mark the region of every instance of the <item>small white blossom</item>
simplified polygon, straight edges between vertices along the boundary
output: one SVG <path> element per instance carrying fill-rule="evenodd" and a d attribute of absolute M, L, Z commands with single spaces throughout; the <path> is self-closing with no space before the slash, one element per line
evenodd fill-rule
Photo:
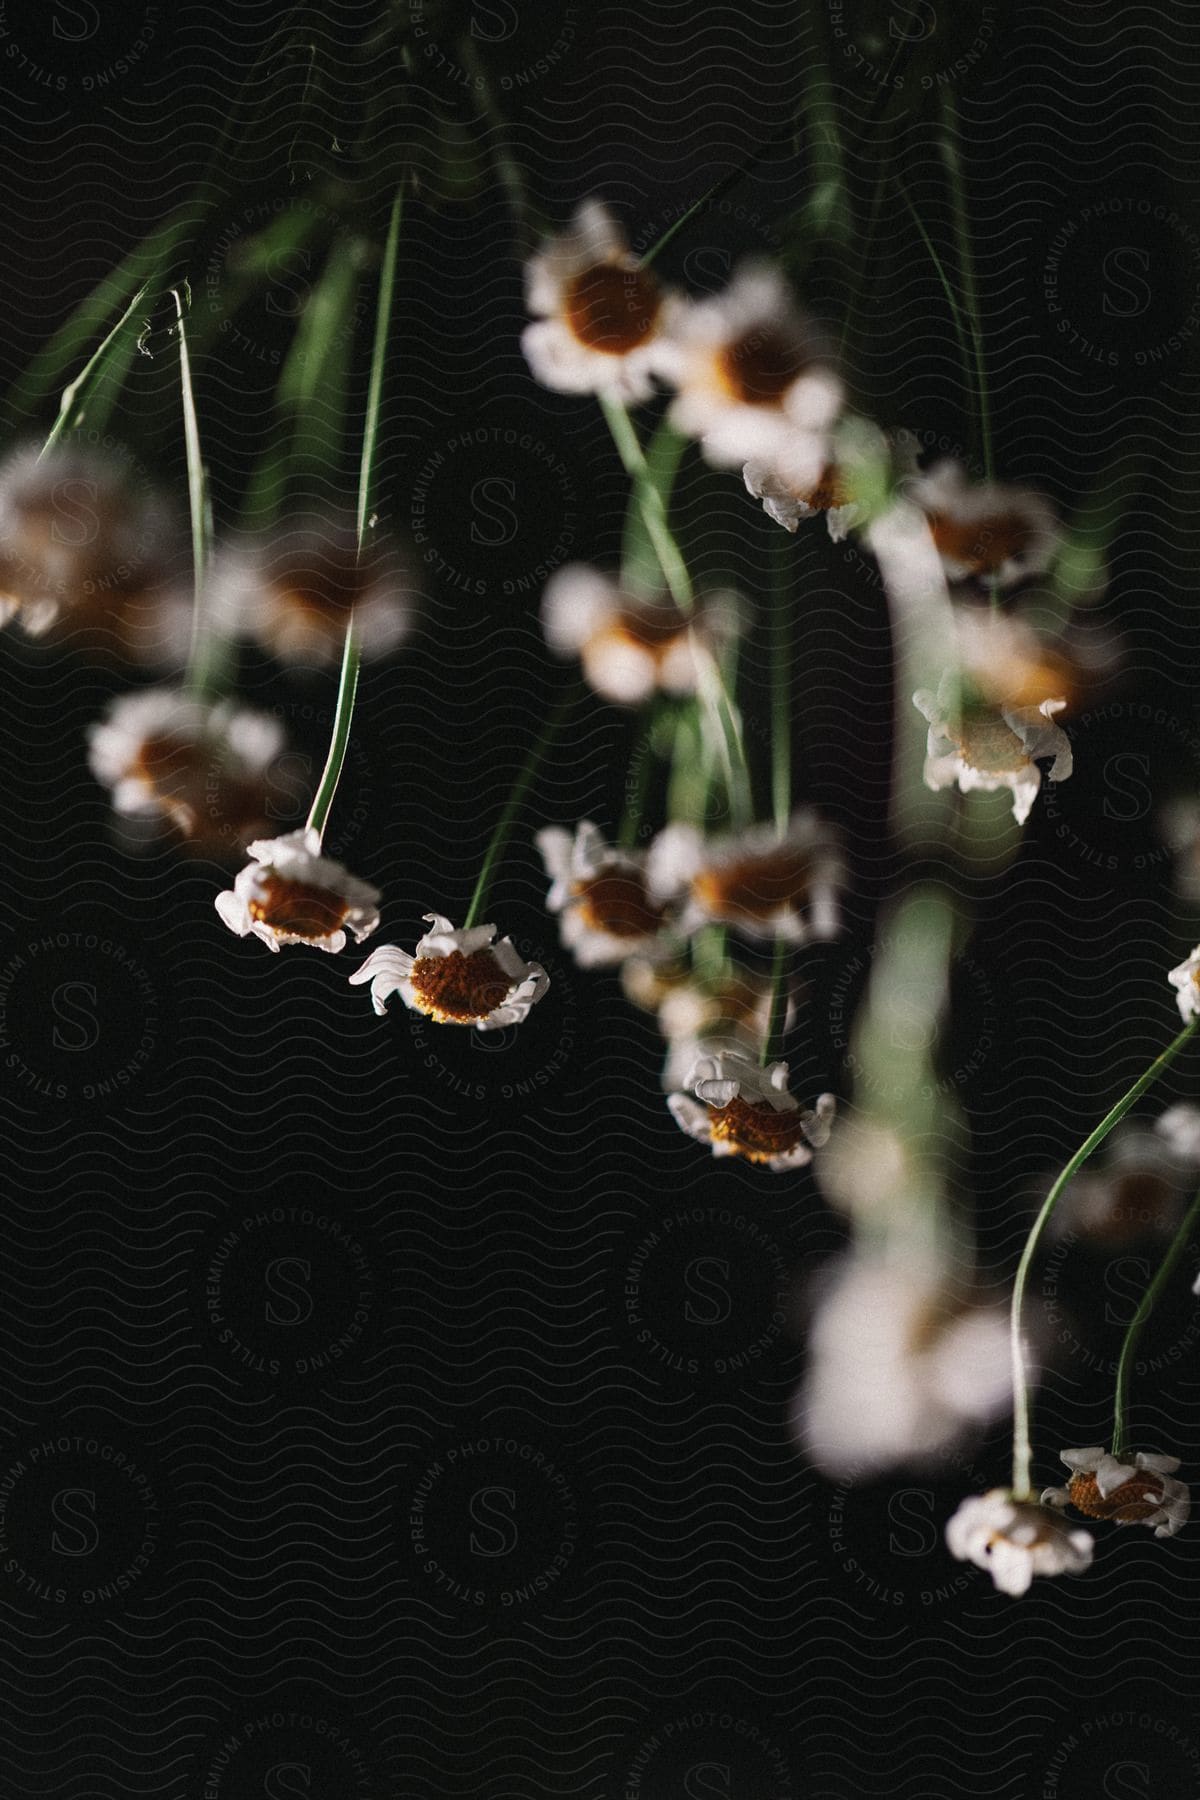
<path fill-rule="evenodd" d="M 1031 1501 L 1017 1500 L 1007 1489 L 997 1488 L 985 1494 L 966 1498 L 946 1526 L 946 1541 L 952 1555 L 959 1560 L 972 1562 L 990 1573 L 997 1589 L 1012 1596 L 1026 1593 L 1035 1575 L 1050 1576 L 1062 1573 L 1083 1573 L 1091 1564 L 1095 1545 L 1088 1531 L 1069 1527 L 1051 1508 Z"/>
<path fill-rule="evenodd" d="M 334 954 L 345 946 L 347 930 L 360 942 L 378 927 L 380 891 L 350 874 L 338 861 L 322 856 L 320 835 L 308 827 L 281 837 L 253 842 L 247 848 L 252 861 L 236 876 L 233 890 L 217 895 L 214 905 L 225 925 L 239 936 L 255 935 L 273 951 L 290 944 L 308 945 Z"/>
<path fill-rule="evenodd" d="M 588 684 L 603 697 L 617 705 L 638 706 L 657 692 L 679 697 L 694 695 L 700 686 L 703 659 L 720 654 L 742 629 L 744 608 L 737 595 L 723 591 L 700 596 L 692 614 L 685 618 L 670 601 L 648 599 L 625 591 L 615 581 L 590 565 L 570 564 L 554 573 L 543 592 L 541 619 L 550 650 L 563 657 L 579 656 Z"/>
<path fill-rule="evenodd" d="M 664 910 L 650 899 L 646 887 L 644 853 L 607 845 L 599 829 L 589 821 L 581 821 L 572 833 L 552 826 L 539 831 L 536 841 L 553 884 L 546 901 L 548 910 L 561 915 L 561 938 L 582 968 L 618 963 L 634 952 L 650 952 L 664 930 Z"/>
<path fill-rule="evenodd" d="M 914 705 L 929 723 L 924 780 L 933 791 L 957 784 L 961 791 L 1010 789 L 1013 796 L 1013 817 L 1019 825 L 1026 821 L 1043 779 L 1035 759 L 1053 757 L 1050 779 L 1061 782 L 1072 774 L 1073 760 L 1070 742 L 1053 717 L 1066 706 L 1063 699 L 1047 699 L 1035 707 L 1000 707 L 968 700 L 955 707 L 952 681 L 944 680 L 937 696 L 923 689 L 912 696 Z"/>
<path fill-rule="evenodd" d="M 905 483 L 908 496 L 926 515 L 949 582 L 983 578 L 1002 588 L 1043 572 L 1051 565 L 1061 540 L 1061 529 L 1051 506 L 1041 495 L 1025 487 L 994 482 L 970 483 L 963 469 L 948 459 Z"/>
<path fill-rule="evenodd" d="M 1171 1537 L 1187 1523 L 1190 1512 L 1190 1497 L 1187 1485 L 1173 1478 L 1180 1465 L 1179 1457 L 1138 1452 L 1131 1462 L 1119 1458 L 1100 1445 L 1062 1450 L 1059 1458 L 1073 1473 L 1066 1487 L 1045 1489 L 1041 1502 L 1060 1508 L 1071 1505 L 1088 1516 L 1121 1524 L 1145 1524 L 1159 1537 Z"/>
<path fill-rule="evenodd" d="M 838 424 L 830 445 L 829 458 L 815 482 L 796 483 L 781 465 L 759 458 L 745 462 L 742 475 L 749 494 L 762 500 L 763 509 L 771 519 L 793 534 L 802 521 L 824 514 L 831 541 L 841 542 L 869 516 L 870 502 L 882 489 L 887 457 L 887 442 L 878 428 L 855 415 L 846 415 Z"/>
<path fill-rule="evenodd" d="M 799 1168 L 811 1161 L 811 1148 L 827 1141 L 837 1103 L 831 1094 L 820 1095 L 812 1111 L 802 1110 L 788 1090 L 788 1067 L 779 1061 L 764 1068 L 738 1053 L 720 1053 L 699 1058 L 685 1084 L 691 1093 L 672 1093 L 666 1102 L 678 1125 L 690 1136 L 710 1144 L 714 1157 L 738 1156 L 778 1173 Z"/>
<path fill-rule="evenodd" d="M 406 1006 L 442 1023 L 472 1026 L 482 1031 L 499 1029 L 522 1022 L 549 987 L 549 976 L 539 964 L 524 962 L 509 937 L 497 941 L 494 923 L 456 930 L 446 917 L 431 913 L 423 915 L 433 928 L 419 940 L 412 955 L 392 945 L 381 946 L 348 978 L 352 985 L 370 982 L 373 1008 L 381 1016 L 392 993 L 399 992 Z"/>
<path fill-rule="evenodd" d="M 1200 1013 L 1200 945 L 1184 961 L 1169 973 L 1168 980 L 1177 990 L 1177 1002 L 1184 1024 L 1188 1023 Z"/>
<path fill-rule="evenodd" d="M 837 896 L 842 870 L 834 839 L 822 821 L 809 809 L 795 812 L 782 836 L 769 824 L 724 837 L 709 839 L 695 826 L 677 822 L 665 828 L 651 844 L 647 865 L 649 891 L 663 903 L 680 906 L 679 929 L 690 933 L 710 923 L 727 923 L 760 940 L 779 937 L 796 944 L 836 936 L 839 920 Z"/>

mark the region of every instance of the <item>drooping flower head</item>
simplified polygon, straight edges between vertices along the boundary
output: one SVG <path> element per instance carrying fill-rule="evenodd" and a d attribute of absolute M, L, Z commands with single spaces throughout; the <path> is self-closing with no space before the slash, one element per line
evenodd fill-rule
<path fill-rule="evenodd" d="M 663 330 L 679 304 L 661 288 L 652 270 L 641 268 L 606 205 L 593 199 L 580 204 L 567 231 L 549 240 L 526 266 L 527 307 L 537 318 L 522 333 L 522 348 L 535 377 L 544 385 L 558 391 L 611 393 L 628 403 L 643 400 L 652 392 L 655 355 Z"/>
<path fill-rule="evenodd" d="M 669 1094 L 667 1104 L 677 1123 L 688 1135 L 710 1144 L 714 1157 L 737 1156 L 778 1173 L 799 1168 L 811 1161 L 812 1149 L 827 1141 L 836 1105 L 833 1095 L 821 1094 L 812 1110 L 803 1110 L 788 1090 L 788 1067 L 779 1061 L 764 1068 L 737 1053 L 721 1053 L 698 1060 L 685 1085 L 691 1091 Z"/>
<path fill-rule="evenodd" d="M 496 941 L 496 925 L 488 924 L 456 930 L 445 917 L 431 913 L 424 916 L 433 928 L 420 939 L 413 955 L 391 945 L 380 946 L 348 979 L 354 985 L 370 982 L 373 1010 L 382 1016 L 391 993 L 399 992 L 406 1006 L 444 1024 L 472 1026 L 482 1031 L 499 1029 L 522 1022 L 549 988 L 549 976 L 539 964 L 524 962 L 508 937 Z"/>
<path fill-rule="evenodd" d="M 15 615 L 28 636 L 42 636 L 63 616 L 76 612 L 103 615 L 155 598 L 168 577 L 168 570 L 179 542 L 172 513 L 133 476 L 127 459 L 117 452 L 103 454 L 86 446 L 65 443 L 42 457 L 34 450 L 18 451 L 0 469 L 0 624 Z"/>
<path fill-rule="evenodd" d="M 388 656 L 406 636 L 413 622 L 416 597 L 410 573 L 395 547 L 384 537 L 369 537 L 359 555 L 353 520 L 334 515 L 315 522 L 285 524 L 247 549 L 231 551 L 216 564 L 211 584 L 210 603 L 215 625 L 228 636 L 249 638 L 283 661 L 321 668 L 335 666 L 341 657 L 347 624 L 353 613 L 360 651 L 366 660 Z"/>
<path fill-rule="evenodd" d="M 947 459 L 907 482 L 908 495 L 926 515 L 949 582 L 980 580 L 1004 588 L 1043 572 L 1051 565 L 1063 535 L 1053 510 L 1044 497 L 1028 487 L 992 482 L 971 483 L 960 466 Z"/>
<path fill-rule="evenodd" d="M 645 598 L 625 591 L 614 580 L 586 564 L 570 564 L 553 574 L 543 593 L 541 618 L 548 646 L 561 657 L 579 656 L 588 684 L 603 697 L 618 705 L 639 705 L 656 693 L 678 696 L 695 695 L 701 678 L 701 655 L 718 656 L 742 629 L 744 608 L 735 594 L 720 592 L 701 596 L 692 614 L 685 618 L 670 601 Z"/>
<path fill-rule="evenodd" d="M 380 891 L 350 874 L 341 864 L 322 855 L 320 835 L 310 827 L 280 837 L 252 842 L 247 849 L 253 861 L 237 874 L 233 889 L 216 896 L 215 906 L 224 923 L 239 936 L 256 935 L 274 952 L 284 945 L 305 945 L 335 954 L 344 947 L 348 931 L 360 942 L 378 927 Z"/>
<path fill-rule="evenodd" d="M 936 696 L 924 689 L 913 695 L 913 704 L 929 723 L 924 780 L 933 791 L 957 784 L 961 792 L 1011 790 L 1013 797 L 1013 816 L 1018 824 L 1024 824 L 1042 784 L 1038 758 L 1053 758 L 1050 777 L 1057 782 L 1069 778 L 1074 767 L 1070 741 L 1053 719 L 1066 706 L 1063 699 L 1047 699 L 1036 706 L 999 706 L 959 689 L 953 676 L 943 680 Z"/>
<path fill-rule="evenodd" d="M 547 898 L 547 909 L 561 915 L 561 938 L 582 968 L 622 962 L 632 953 L 650 951 L 659 940 L 666 922 L 664 909 L 650 898 L 646 885 L 644 853 L 608 846 L 596 825 L 584 820 L 572 832 L 549 826 L 538 833 L 536 841 L 553 884 Z"/>
<path fill-rule="evenodd" d="M 1184 1024 L 1188 1023 L 1200 1014 L 1200 946 L 1196 947 L 1182 963 L 1169 972 L 1168 980 L 1177 990 L 1177 1002 Z"/>
<path fill-rule="evenodd" d="M 889 448 L 882 432 L 865 419 L 849 414 L 843 416 L 832 434 L 827 459 L 814 480 L 797 480 L 795 471 L 788 473 L 786 457 L 780 466 L 766 458 L 755 458 L 744 463 L 743 477 L 748 493 L 761 500 L 766 515 L 794 534 L 802 521 L 824 515 L 831 541 L 839 542 L 866 520 L 884 492 Z"/>
<path fill-rule="evenodd" d="M 729 963 L 719 975 L 700 975 L 694 972 L 664 993 L 657 1007 L 658 1023 L 668 1047 L 660 1078 L 666 1093 L 683 1089 L 699 1060 L 734 1053 L 758 1065 L 771 1023 L 775 983 L 744 968 Z M 782 1025 L 786 1031 L 794 1012 L 789 996 Z"/>
<path fill-rule="evenodd" d="M 154 689 L 119 698 L 89 734 L 89 762 L 96 779 L 111 789 L 115 812 L 134 818 L 167 820 L 196 848 L 241 850 L 268 825 L 268 771 L 284 747 L 284 733 L 275 718 L 230 704 L 199 701 L 176 689 Z"/>
<path fill-rule="evenodd" d="M 1073 1472 L 1065 1488 L 1047 1488 L 1042 1495 L 1042 1503 L 1064 1509 L 1068 1504 L 1089 1517 L 1113 1522 L 1119 1525 L 1143 1524 L 1154 1530 L 1156 1537 L 1171 1537 L 1187 1522 L 1190 1512 L 1190 1495 L 1186 1484 L 1173 1478 L 1180 1465 L 1178 1457 L 1137 1452 L 1132 1461 L 1117 1457 L 1100 1445 L 1060 1451 L 1060 1460 Z"/>
<path fill-rule="evenodd" d="M 722 294 L 687 306 L 669 330 L 657 365 L 678 391 L 669 416 L 675 428 L 700 440 L 704 456 L 717 467 L 737 467 L 749 461 L 766 463 L 781 480 L 800 488 L 816 486 L 829 459 L 829 433 L 842 406 L 842 387 L 819 332 L 797 309 L 781 273 L 771 264 L 753 263 L 742 267 Z"/>
<path fill-rule="evenodd" d="M 757 826 L 727 837 L 709 839 L 696 827 L 678 822 L 663 829 L 650 847 L 647 866 L 649 891 L 663 903 L 679 907 L 679 929 L 690 932 L 710 923 L 726 923 L 757 939 L 780 938 L 798 944 L 835 935 L 838 928 L 837 894 L 842 872 L 835 839 L 813 811 L 801 810 L 793 814 L 782 837 L 773 826 Z"/>
<path fill-rule="evenodd" d="M 986 1494 L 965 1499 L 946 1526 L 946 1541 L 952 1555 L 959 1560 L 972 1562 L 990 1573 L 998 1591 L 1018 1596 L 1027 1592 L 1035 1575 L 1075 1574 L 1085 1572 L 1093 1560 L 1094 1544 L 1089 1532 L 1069 1526 L 1052 1507 L 1015 1498 L 1009 1490 L 997 1487 Z"/>

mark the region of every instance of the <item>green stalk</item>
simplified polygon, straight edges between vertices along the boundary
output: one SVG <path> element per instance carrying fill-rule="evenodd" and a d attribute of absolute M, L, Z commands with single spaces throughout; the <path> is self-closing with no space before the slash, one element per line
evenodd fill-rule
<path fill-rule="evenodd" d="M 760 1053 L 760 1065 L 766 1067 L 781 1053 L 788 998 L 787 973 L 791 947 L 783 938 L 777 936 L 774 947 L 771 984 L 771 1003 L 767 1029 Z"/>
<path fill-rule="evenodd" d="M 209 694 L 217 683 L 224 659 L 221 646 L 215 642 L 205 611 L 207 574 L 212 545 L 212 514 L 199 431 L 185 321 L 191 305 L 191 287 L 185 282 L 183 288 L 171 290 L 176 305 L 182 406 L 185 440 L 193 561 L 194 596 L 191 643 L 185 680 L 188 692 L 200 698 Z"/>
<path fill-rule="evenodd" d="M 1119 1458 L 1124 1454 L 1127 1441 L 1128 1391 L 1134 1364 L 1134 1356 L 1141 1333 L 1169 1279 L 1177 1266 L 1191 1236 L 1200 1220 L 1200 1191 L 1198 1191 L 1140 1302 L 1128 1329 L 1119 1355 L 1114 1396 L 1112 1454 Z"/>
<path fill-rule="evenodd" d="M 775 639 L 770 670 L 771 714 L 772 803 L 776 828 L 781 837 L 786 830 L 791 811 L 792 765 L 791 716 L 792 630 L 791 607 L 792 595 L 790 582 L 792 545 L 786 540 L 774 544 L 775 573 Z"/>
<path fill-rule="evenodd" d="M 655 553 L 669 592 L 680 611 L 690 615 L 694 607 L 694 590 L 685 560 L 669 527 L 663 493 L 657 485 L 629 413 L 620 400 L 609 394 L 601 393 L 599 399 L 620 458 L 632 484 L 634 500 Z"/>
<path fill-rule="evenodd" d="M 573 706 L 578 694 L 578 684 L 574 684 L 570 690 L 560 698 L 516 778 L 508 800 L 489 841 L 463 925 L 464 931 L 478 923 L 485 907 L 492 876 L 529 788 L 543 759 L 559 732 Z"/>
<path fill-rule="evenodd" d="M 59 413 L 40 453 L 39 460 L 54 447 L 68 427 L 78 423 L 82 416 L 79 402 L 90 384 L 97 380 L 122 346 L 120 340 L 124 329 L 134 314 L 147 290 L 144 285 L 137 289 L 121 318 L 113 327 L 77 377 L 63 392 Z"/>
<path fill-rule="evenodd" d="M 946 90 L 942 96 L 943 131 L 939 147 L 948 180 L 963 302 L 974 357 L 976 412 L 979 451 L 986 479 L 993 479 L 988 382 L 976 285 L 967 193 L 959 145 L 956 108 L 952 95 Z"/>
<path fill-rule="evenodd" d="M 1200 1018 L 1193 1018 L 1108 1113 L 1071 1158 L 1050 1189 L 1028 1237 L 1018 1268 L 1013 1290 L 1010 1319 L 1010 1335 L 1014 1407 L 1013 1446 L 1013 1491 L 1017 1499 L 1030 1498 L 1030 1399 L 1022 1331 L 1022 1314 L 1029 1271 L 1046 1227 L 1063 1190 L 1091 1154 L 1102 1143 L 1139 1098 L 1163 1074 L 1195 1032 Z"/>

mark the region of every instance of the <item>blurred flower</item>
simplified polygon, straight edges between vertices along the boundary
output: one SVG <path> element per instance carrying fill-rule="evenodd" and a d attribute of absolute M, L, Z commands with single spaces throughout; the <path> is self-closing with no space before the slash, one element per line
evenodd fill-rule
<path fill-rule="evenodd" d="M 658 370 L 678 391 L 669 416 L 675 428 L 700 440 L 704 455 L 717 467 L 735 467 L 752 460 L 769 463 L 781 480 L 803 490 L 817 486 L 828 458 L 828 435 L 842 405 L 842 386 L 815 328 L 797 309 L 782 275 L 771 264 L 744 264 L 721 295 L 689 305 L 670 326 L 657 359 Z"/>
<path fill-rule="evenodd" d="M 550 239 L 526 266 L 527 308 L 538 317 L 522 334 L 522 348 L 536 380 L 558 392 L 608 392 L 629 403 L 644 399 L 651 393 L 655 351 L 662 331 L 680 303 L 662 291 L 654 274 L 638 265 L 608 208 L 595 199 L 578 206 L 570 229 Z"/>
<path fill-rule="evenodd" d="M 793 814 L 782 837 L 768 824 L 726 838 L 706 839 L 697 827 L 679 822 L 665 827 L 650 847 L 647 866 L 649 892 L 664 904 L 682 904 L 679 929 L 688 933 L 712 922 L 731 924 L 756 939 L 780 937 L 797 944 L 834 936 L 838 928 L 837 887 L 843 873 L 833 837 L 814 812 L 803 810 Z"/>
<path fill-rule="evenodd" d="M 946 1456 L 977 1425 L 985 1424 L 1003 1412 L 1012 1399 L 1008 1316 L 1002 1307 L 956 1299 L 942 1274 L 923 1260 L 858 1253 L 838 1259 L 831 1284 L 819 1305 L 809 1339 L 810 1364 L 793 1413 L 797 1434 L 811 1460 L 826 1473 L 838 1477 L 872 1474 L 896 1465 L 927 1466 Z"/>
<path fill-rule="evenodd" d="M 112 790 L 113 807 L 120 815 L 169 821 L 198 847 L 244 848 L 268 823 L 268 769 L 283 749 L 284 734 L 276 719 L 248 709 L 196 700 L 178 689 L 155 689 L 121 697 L 111 705 L 106 718 L 89 731 L 89 762 L 96 779 Z"/>
<path fill-rule="evenodd" d="M 1026 1593 L 1034 1576 L 1084 1572 L 1091 1564 L 1095 1545 L 1088 1531 L 1070 1528 L 1051 1508 L 1034 1502 L 1017 1500 L 1007 1489 L 996 1488 L 981 1496 L 972 1496 L 964 1500 L 946 1527 L 946 1542 L 953 1556 L 988 1570 L 998 1590 L 1015 1596 Z"/>
<path fill-rule="evenodd" d="M 1101 1446 L 1061 1450 L 1059 1459 L 1073 1472 L 1065 1488 L 1047 1488 L 1042 1495 L 1042 1503 L 1061 1508 L 1070 1505 L 1087 1516 L 1124 1525 L 1139 1523 L 1154 1529 L 1156 1537 L 1172 1537 L 1189 1519 L 1190 1497 L 1187 1485 L 1171 1478 L 1180 1465 L 1179 1457 L 1137 1453 L 1132 1463 L 1124 1462 Z"/>
<path fill-rule="evenodd" d="M 836 1104 L 832 1095 L 820 1095 L 813 1111 L 802 1110 L 787 1090 L 788 1067 L 780 1061 L 765 1068 L 736 1052 L 700 1057 L 685 1083 L 692 1093 L 672 1093 L 666 1102 L 679 1127 L 694 1138 L 710 1144 L 714 1156 L 739 1156 L 777 1172 L 800 1168 L 812 1160 L 809 1145 L 818 1147 L 827 1140 Z"/>
<path fill-rule="evenodd" d="M 771 1023 L 774 988 L 772 981 L 732 964 L 718 977 L 692 975 L 665 994 L 658 1008 L 658 1022 L 668 1046 L 661 1077 L 663 1088 L 668 1092 L 686 1087 L 690 1074 L 699 1060 L 733 1053 L 758 1065 Z M 783 1023 L 785 1029 L 795 1013 L 789 997 Z"/>
<path fill-rule="evenodd" d="M 540 964 L 524 962 L 508 937 L 494 942 L 497 928 L 493 923 L 457 930 L 441 915 L 425 914 L 433 929 L 418 941 L 414 956 L 390 945 L 378 947 L 349 979 L 354 986 L 370 981 L 374 1012 L 382 1016 L 391 993 L 399 992 L 406 1006 L 441 1023 L 473 1026 L 480 1030 L 498 1029 L 522 1022 L 548 989 L 550 979 Z"/>
<path fill-rule="evenodd" d="M 410 572 L 388 539 L 369 537 L 358 555 L 355 526 L 349 518 L 334 516 L 313 523 L 285 525 L 247 550 L 227 552 L 214 567 L 209 599 L 214 628 L 226 636 L 251 638 L 279 660 L 326 668 L 340 661 L 348 621 L 353 611 L 360 650 L 366 660 L 389 655 L 411 629 L 416 598 Z"/>
<path fill-rule="evenodd" d="M 832 1206 L 851 1217 L 868 1219 L 885 1211 L 901 1200 L 912 1198 L 921 1170 L 911 1150 L 895 1127 L 862 1112 L 852 1111 L 842 1116 L 818 1167 L 818 1184 L 823 1197 Z"/>
<path fill-rule="evenodd" d="M 840 542 L 866 518 L 871 510 L 870 502 L 883 492 L 888 455 L 886 438 L 871 422 L 849 414 L 839 422 L 829 448 L 829 457 L 813 482 L 792 480 L 769 460 L 755 459 L 745 462 L 742 475 L 749 494 L 762 500 L 764 512 L 776 522 L 793 534 L 801 521 L 824 514 L 831 541 Z"/>
<path fill-rule="evenodd" d="M 1040 788 L 1042 777 L 1035 758 L 1054 757 L 1050 778 L 1061 782 L 1072 774 L 1073 760 L 1070 742 L 1053 718 L 1066 704 L 1062 699 L 1047 699 L 1035 707 L 1002 707 L 965 693 L 955 706 L 953 680 L 944 680 L 936 697 L 924 689 L 913 695 L 913 703 L 929 723 L 924 779 L 934 791 L 957 784 L 961 791 L 1011 789 L 1013 796 L 1013 818 L 1023 825 Z"/>
<path fill-rule="evenodd" d="M 962 468 L 948 459 L 905 483 L 908 497 L 927 515 L 934 541 L 950 583 L 980 578 L 1004 588 L 1047 570 L 1054 558 L 1063 534 L 1051 505 L 1041 495 L 1026 487 L 990 482 L 971 484 Z"/>
<path fill-rule="evenodd" d="M 608 846 L 596 825 L 586 820 L 577 824 L 574 834 L 553 826 L 538 832 L 536 841 L 553 884 L 546 902 L 549 911 L 561 914 L 561 938 L 582 968 L 621 962 L 634 951 L 648 949 L 658 938 L 665 924 L 664 910 L 650 899 L 646 889 L 644 853 Z"/>
<path fill-rule="evenodd" d="M 359 943 L 379 926 L 379 890 L 349 874 L 341 864 L 321 855 L 320 835 L 310 827 L 280 837 L 252 842 L 247 850 L 254 861 L 237 874 L 233 890 L 218 894 L 214 904 L 224 923 L 239 936 L 256 935 L 274 952 L 285 944 L 302 944 L 333 953 L 343 949 L 348 929 Z"/>
<path fill-rule="evenodd" d="M 1178 990 L 1177 1001 L 1181 1016 L 1185 1024 L 1200 1014 L 1200 945 L 1189 954 L 1185 961 L 1169 972 L 1168 979 Z"/>
<path fill-rule="evenodd" d="M 42 636 L 60 617 L 79 609 L 98 619 L 145 607 L 159 596 L 180 544 L 173 515 L 159 500 L 136 483 L 120 453 L 104 454 L 69 444 L 40 457 L 33 449 L 12 455 L 0 469 L 0 624 L 15 615 L 29 636 Z"/>
<path fill-rule="evenodd" d="M 684 617 L 671 602 L 645 599 L 623 591 L 614 580 L 586 564 L 571 564 L 556 572 L 544 589 L 541 616 L 547 643 L 558 656 L 579 656 L 588 682 L 598 694 L 618 705 L 638 705 L 657 691 L 678 696 L 695 694 L 701 675 L 696 651 L 702 647 L 717 656 L 742 628 L 739 598 L 727 592 L 701 596 L 691 617 Z"/>
<path fill-rule="evenodd" d="M 1048 1230 L 1054 1235 L 1077 1234 L 1109 1248 L 1119 1248 L 1149 1235 L 1170 1236 L 1181 1223 L 1186 1200 L 1200 1170 L 1200 1109 L 1182 1102 L 1168 1109 L 1150 1129 L 1138 1122 L 1120 1125 L 1106 1142 L 1104 1167 L 1085 1169 L 1068 1184 L 1052 1214 Z"/>
<path fill-rule="evenodd" d="M 971 688 L 983 699 L 1001 708 L 1039 708 L 1045 701 L 1060 701 L 1069 712 L 1077 706 L 1087 682 L 1099 674 L 1111 659 L 1111 648 L 1085 652 L 1065 642 L 1050 644 L 1019 614 L 994 612 L 981 604 L 955 606 L 954 623 L 960 665 Z"/>

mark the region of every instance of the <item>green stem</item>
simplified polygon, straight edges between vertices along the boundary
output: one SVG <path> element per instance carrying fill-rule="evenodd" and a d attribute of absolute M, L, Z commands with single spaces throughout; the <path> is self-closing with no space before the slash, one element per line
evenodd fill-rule
<path fill-rule="evenodd" d="M 775 544 L 775 639 L 770 671 L 771 703 L 772 802 L 776 828 L 781 836 L 786 830 L 791 810 L 792 761 L 791 676 L 792 667 L 791 570 L 792 545 L 787 540 Z"/>
<path fill-rule="evenodd" d="M 616 448 L 633 487 L 633 496 L 656 555 L 671 597 L 681 612 L 690 615 L 694 607 L 694 590 L 684 557 L 670 530 L 662 495 L 654 482 L 635 427 L 624 405 L 614 396 L 602 393 L 599 397 Z"/>
<path fill-rule="evenodd" d="M 774 946 L 772 971 L 771 1002 L 767 1029 L 760 1054 L 760 1064 L 765 1067 L 781 1053 L 788 1000 L 787 973 L 791 947 L 784 939 L 777 937 Z"/>
<path fill-rule="evenodd" d="M 1124 1452 L 1127 1441 L 1128 1390 L 1134 1363 L 1134 1355 L 1141 1333 L 1169 1279 L 1177 1266 L 1189 1240 L 1200 1219 L 1200 1191 L 1198 1191 L 1141 1300 L 1129 1326 L 1119 1355 L 1114 1396 L 1112 1454 L 1119 1458 Z"/>
<path fill-rule="evenodd" d="M 89 383 L 102 372 L 112 350 L 146 292 L 146 286 L 137 289 L 122 316 L 87 362 L 78 376 L 63 392 L 58 416 L 47 437 L 39 458 L 44 457 L 58 441 L 66 429 L 79 419 L 79 402 Z"/>
<path fill-rule="evenodd" d="M 317 831 L 319 839 L 323 836 L 342 770 L 353 717 L 360 666 L 359 647 L 352 616 L 346 632 L 332 737 L 322 776 L 306 822 L 308 828 Z"/>
<path fill-rule="evenodd" d="M 464 930 L 478 923 L 487 901 L 489 885 L 494 871 L 529 788 L 545 755 L 551 746 L 573 706 L 579 691 L 576 683 L 557 703 L 516 778 L 508 800 L 488 844 L 463 925 Z"/>
<path fill-rule="evenodd" d="M 959 144 L 955 103 L 949 91 L 942 94 L 943 132 L 939 147 L 948 179 L 964 309 L 967 319 L 974 360 L 976 415 L 978 446 L 985 477 L 989 482 L 993 477 L 988 382 L 975 276 L 968 200 Z"/>
<path fill-rule="evenodd" d="M 893 174 L 891 178 L 892 184 L 910 216 L 932 262 L 949 307 L 965 374 L 969 382 L 973 381 L 973 366 L 969 326 L 959 303 L 951 280 L 914 203 L 897 176 Z"/>
<path fill-rule="evenodd" d="M 182 287 L 170 290 L 176 305 L 182 411 L 184 426 L 193 562 L 193 610 L 191 642 L 184 684 L 189 692 L 201 698 L 212 691 L 224 661 L 222 649 L 214 640 L 206 614 L 206 585 L 212 538 L 212 515 L 199 432 L 185 320 L 191 305 L 190 285 L 185 282 Z"/>
<path fill-rule="evenodd" d="M 1011 1304 L 1010 1331 L 1014 1409 L 1013 1444 L 1013 1492 L 1018 1499 L 1030 1498 L 1030 1395 L 1025 1360 L 1022 1326 L 1024 1297 L 1029 1271 L 1052 1212 L 1066 1185 L 1141 1095 L 1163 1074 L 1196 1030 L 1200 1017 L 1193 1018 L 1101 1121 L 1068 1162 L 1052 1186 L 1029 1234 L 1016 1274 Z"/>

